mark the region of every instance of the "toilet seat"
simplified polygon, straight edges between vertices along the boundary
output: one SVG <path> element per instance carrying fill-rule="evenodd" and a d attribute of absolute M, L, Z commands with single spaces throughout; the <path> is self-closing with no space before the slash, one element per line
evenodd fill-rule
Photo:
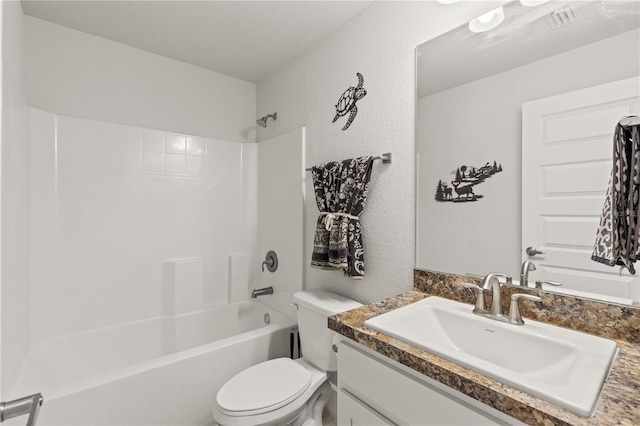
<path fill-rule="evenodd" d="M 239 373 L 228 381 L 220 390 L 216 398 L 216 403 L 219 411 L 229 416 L 243 416 L 260 414 L 275 410 L 289 404 L 305 392 L 311 384 L 312 373 L 297 362 L 288 358 L 278 358 L 255 365 Z"/>
<path fill-rule="evenodd" d="M 230 379 L 220 390 L 213 405 L 213 417 L 218 424 L 239 426 L 274 425 L 288 424 L 302 414 L 311 399 L 325 388 L 329 388 L 326 372 L 318 369 L 303 359 L 290 360 L 289 358 L 277 358 L 257 365 L 265 365 L 256 369 L 258 371 L 269 369 L 274 361 L 286 370 L 275 381 L 271 380 L 265 385 L 258 383 L 258 378 L 254 381 L 247 379 L 248 386 L 266 386 L 268 394 L 273 386 L 289 374 L 289 369 L 300 372 L 299 367 L 309 372 L 309 385 L 300 393 L 294 391 L 280 402 L 268 407 L 263 407 L 260 414 L 253 406 L 253 410 L 243 411 L 235 411 L 224 409 L 224 405 L 233 408 L 231 401 L 236 401 L 230 396 L 226 396 L 221 392 L 231 380 L 243 373 L 242 372 Z M 243 388 L 240 394 L 246 396 L 247 388 Z"/>

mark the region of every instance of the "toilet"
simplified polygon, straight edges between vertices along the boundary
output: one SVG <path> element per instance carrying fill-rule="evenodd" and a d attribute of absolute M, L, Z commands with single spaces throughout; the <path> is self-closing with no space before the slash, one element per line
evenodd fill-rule
<path fill-rule="evenodd" d="M 279 358 L 260 363 L 244 370 L 233 377 L 222 386 L 217 394 L 212 416 L 219 425 L 230 426 L 289 425 L 322 426 L 322 413 L 331 393 L 327 372 L 337 371 L 337 359 L 332 347 L 332 341 L 336 333 L 327 328 L 327 318 L 332 315 L 362 306 L 360 303 L 326 291 L 317 290 L 305 292 L 296 292 L 293 297 L 296 308 L 303 357 L 298 359 Z"/>

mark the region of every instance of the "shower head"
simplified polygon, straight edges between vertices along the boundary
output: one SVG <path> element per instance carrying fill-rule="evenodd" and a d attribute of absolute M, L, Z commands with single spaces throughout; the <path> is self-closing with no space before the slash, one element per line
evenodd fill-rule
<path fill-rule="evenodd" d="M 272 113 L 274 114 L 269 114 L 261 118 L 256 121 L 258 125 L 264 128 L 268 127 L 267 126 L 267 119 L 269 118 L 273 118 L 274 121 L 277 120 L 277 113 Z"/>

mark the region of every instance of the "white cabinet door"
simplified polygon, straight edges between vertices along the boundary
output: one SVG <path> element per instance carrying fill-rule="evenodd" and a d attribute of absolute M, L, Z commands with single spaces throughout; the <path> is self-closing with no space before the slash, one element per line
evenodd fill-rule
<path fill-rule="evenodd" d="M 522 260 L 532 259 L 537 268 L 530 276 L 529 282 L 541 279 L 563 282 L 563 286 L 557 290 L 570 289 L 639 300 L 639 279 L 625 272 L 620 276 L 618 267 L 612 268 L 591 260 L 592 253 L 612 166 L 613 133 L 617 123 L 624 115 L 636 115 L 640 113 L 640 76 L 522 104 Z M 533 247 L 545 253 L 528 257 L 526 247 Z"/>
<path fill-rule="evenodd" d="M 355 411 L 352 403 L 354 398 L 361 406 L 370 407 L 368 415 L 376 415 L 383 419 L 402 425 L 440 426 L 449 425 L 513 425 L 522 423 L 478 402 L 463 394 L 425 377 L 419 378 L 417 372 L 415 377 L 392 364 L 391 360 L 381 361 L 367 349 L 357 344 L 349 342 L 340 342 L 338 353 L 338 384 L 339 392 L 347 392 L 352 398 L 345 407 L 338 402 L 338 419 L 348 419 L 338 425 L 349 425 L 350 414 Z"/>
<path fill-rule="evenodd" d="M 337 397 L 338 411 L 337 425 L 341 426 L 393 426 L 394 424 L 354 397 L 344 390 L 340 390 Z"/>

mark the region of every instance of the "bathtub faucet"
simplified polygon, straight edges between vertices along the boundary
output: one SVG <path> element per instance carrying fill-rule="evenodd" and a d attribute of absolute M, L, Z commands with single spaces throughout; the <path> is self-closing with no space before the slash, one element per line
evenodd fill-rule
<path fill-rule="evenodd" d="M 274 293 L 273 287 L 266 287 L 264 288 L 258 289 L 254 289 L 251 294 L 251 298 L 256 298 L 259 296 L 265 295 L 269 295 Z"/>

